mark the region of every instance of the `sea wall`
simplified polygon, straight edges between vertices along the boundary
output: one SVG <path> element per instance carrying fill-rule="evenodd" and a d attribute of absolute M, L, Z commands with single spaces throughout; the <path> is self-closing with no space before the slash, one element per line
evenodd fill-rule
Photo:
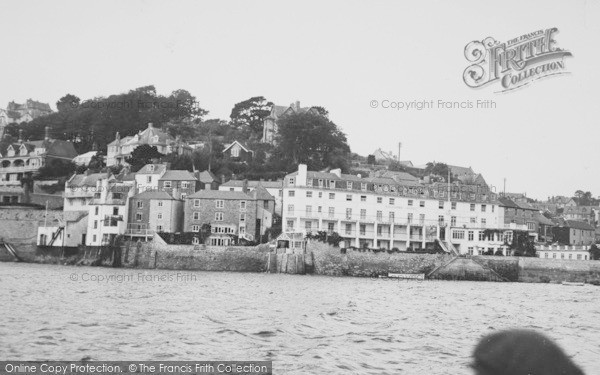
<path fill-rule="evenodd" d="M 519 277 L 518 281 L 523 282 L 563 282 L 561 281 L 575 282 L 600 283 L 600 260 L 590 260 L 586 261 L 582 260 L 546 259 L 544 258 L 518 258 Z"/>

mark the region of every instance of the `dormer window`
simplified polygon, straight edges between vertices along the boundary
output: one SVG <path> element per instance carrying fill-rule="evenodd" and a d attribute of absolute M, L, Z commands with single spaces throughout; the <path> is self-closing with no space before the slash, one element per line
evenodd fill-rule
<path fill-rule="evenodd" d="M 157 136 L 153 136 L 151 140 L 152 143 L 157 143 L 159 139 L 159 137 Z"/>
<path fill-rule="evenodd" d="M 149 171 L 152 172 L 154 172 L 155 168 L 155 166 L 154 165 L 150 165 L 149 167 Z"/>

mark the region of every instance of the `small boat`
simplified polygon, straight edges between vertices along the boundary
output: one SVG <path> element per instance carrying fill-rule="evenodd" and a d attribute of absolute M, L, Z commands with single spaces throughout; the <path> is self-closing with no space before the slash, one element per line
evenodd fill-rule
<path fill-rule="evenodd" d="M 562 285 L 573 286 L 583 286 L 586 284 L 583 282 L 572 282 L 564 281 L 563 280 Z"/>
<path fill-rule="evenodd" d="M 407 279 L 414 280 L 424 280 L 425 278 L 425 273 L 411 274 L 392 273 L 388 273 L 388 277 L 391 278 Z"/>

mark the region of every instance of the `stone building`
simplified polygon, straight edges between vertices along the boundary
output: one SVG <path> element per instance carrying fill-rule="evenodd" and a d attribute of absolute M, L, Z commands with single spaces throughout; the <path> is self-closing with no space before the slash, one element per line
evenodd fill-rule
<path fill-rule="evenodd" d="M 278 130 L 278 126 L 277 121 L 283 117 L 290 114 L 303 113 L 307 113 L 320 114 L 314 107 L 301 107 L 299 100 L 287 106 L 283 106 L 273 105 L 270 115 L 265 118 L 263 126 L 263 133 L 261 142 L 265 143 L 274 144 Z"/>
<path fill-rule="evenodd" d="M 30 99 L 28 99 L 25 103 L 21 104 L 17 103 L 13 101 L 9 102 L 6 109 L 6 113 L 8 118 L 8 123 L 17 123 L 28 122 L 36 118 L 47 115 L 53 113 L 48 103 L 43 103 Z"/>

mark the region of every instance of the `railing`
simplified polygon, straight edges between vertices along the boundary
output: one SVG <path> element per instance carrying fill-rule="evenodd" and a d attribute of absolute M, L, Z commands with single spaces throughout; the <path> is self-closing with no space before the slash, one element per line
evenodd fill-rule
<path fill-rule="evenodd" d="M 589 251 L 589 250 L 591 246 L 587 245 L 535 245 L 536 251 Z"/>
<path fill-rule="evenodd" d="M 156 232 L 150 229 L 131 229 L 131 228 L 126 230 L 125 235 L 131 235 L 146 236 L 150 236 L 154 234 Z"/>

